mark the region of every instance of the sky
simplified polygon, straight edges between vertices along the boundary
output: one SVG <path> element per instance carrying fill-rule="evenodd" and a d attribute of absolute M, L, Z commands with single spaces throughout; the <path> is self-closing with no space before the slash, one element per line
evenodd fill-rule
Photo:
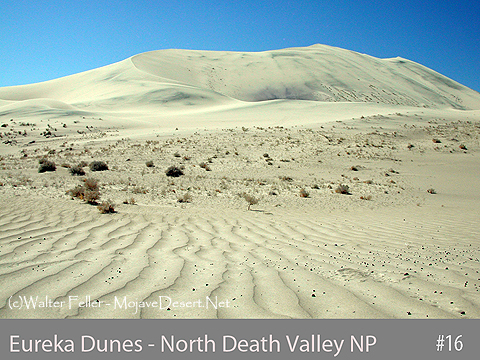
<path fill-rule="evenodd" d="M 51 0 L 0 0 L 0 87 L 40 82 L 108 65 L 146 51 L 175 48 L 180 49 L 235 51 L 262 51 L 319 44 L 331 45 L 381 58 L 403 57 L 426 66 L 480 92 L 480 0 L 435 0 L 372 1 L 321 0 L 313 1 L 285 0 L 269 1 L 257 0 L 229 1 L 171 0 L 167 1 L 125 0 L 116 1 L 90 0 Z"/>

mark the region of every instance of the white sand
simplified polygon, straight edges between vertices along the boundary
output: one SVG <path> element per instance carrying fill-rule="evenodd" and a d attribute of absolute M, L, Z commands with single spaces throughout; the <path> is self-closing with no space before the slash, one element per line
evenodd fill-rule
<path fill-rule="evenodd" d="M 480 94 L 413 62 L 399 58 L 383 60 L 336 48 L 316 46 L 259 53 L 241 53 L 169 50 L 142 54 L 106 67 L 44 83 L 0 89 L 0 204 L 0 318 L 424 318 L 480 318 L 480 230 L 478 226 L 480 182 L 479 176 Z M 116 214 L 100 214 L 97 208 L 65 194 L 81 182 L 84 177 L 99 179 L 101 200 L 112 199 Z M 115 299 L 151 304 L 160 298 L 205 305 L 206 297 L 225 302 L 221 308 L 188 307 L 115 309 Z M 12 308 L 13 301 L 29 296 L 66 301 L 62 307 Z M 71 176 L 67 167 L 95 160 L 107 161 L 110 170 L 96 173 L 85 167 L 86 177 Z M 38 173 L 38 160 L 46 156 L 57 164 L 56 172 Z M 172 165 L 183 166 L 185 175 L 178 178 L 167 177 L 164 170 Z M 79 307 L 77 302 L 67 303 L 75 295 L 79 301 L 101 301 L 100 307 Z M 249 211 L 244 192 L 260 200 Z M 349 196 L 334 191 L 340 183 L 349 186 Z M 191 196 L 191 202 L 177 202 L 187 193 Z M 150 159 L 156 167 L 144 166 Z M 212 171 L 199 166 L 204 161 Z M 303 188 L 309 197 L 299 196 Z M 133 198 L 136 204 L 123 204 Z"/>

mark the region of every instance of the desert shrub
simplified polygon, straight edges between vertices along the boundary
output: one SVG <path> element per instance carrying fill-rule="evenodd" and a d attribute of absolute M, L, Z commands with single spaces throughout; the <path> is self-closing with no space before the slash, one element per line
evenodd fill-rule
<path fill-rule="evenodd" d="M 38 161 L 40 165 L 38 171 L 40 173 L 56 171 L 56 166 L 54 162 L 46 159 L 42 159 Z"/>
<path fill-rule="evenodd" d="M 69 170 L 72 176 L 84 176 L 85 174 L 85 172 L 82 167 L 76 166 L 74 166 L 69 169 Z"/>
<path fill-rule="evenodd" d="M 183 171 L 179 168 L 175 166 L 170 166 L 166 171 L 166 175 L 170 177 L 178 177 L 184 175 Z"/>
<path fill-rule="evenodd" d="M 259 202 L 258 198 L 255 197 L 249 194 L 245 193 L 244 192 L 241 196 L 245 199 L 248 204 L 248 210 L 250 210 L 251 205 L 254 205 L 258 203 Z"/>
<path fill-rule="evenodd" d="M 102 214 L 110 213 L 114 213 L 115 212 L 114 208 L 114 204 L 113 204 L 109 201 L 105 201 L 103 202 L 97 206 L 97 207 Z"/>
<path fill-rule="evenodd" d="M 26 186 L 30 185 L 33 181 L 26 176 L 22 175 L 23 176 L 20 176 L 15 180 L 11 182 L 12 186 L 15 187 L 22 186 Z"/>
<path fill-rule="evenodd" d="M 350 190 L 348 185 L 340 184 L 335 190 L 336 193 L 345 194 L 350 194 Z"/>
<path fill-rule="evenodd" d="M 89 178 L 90 179 L 85 179 L 83 185 L 78 185 L 74 188 L 67 191 L 66 194 L 71 196 L 85 201 L 91 204 L 96 204 L 100 198 L 100 194 L 97 180 Z"/>
<path fill-rule="evenodd" d="M 85 189 L 83 198 L 87 203 L 92 204 L 97 204 L 97 200 L 101 199 L 100 198 L 100 194 L 98 190 L 86 190 Z"/>
<path fill-rule="evenodd" d="M 460 144 L 459 147 L 459 148 L 463 150 L 467 150 L 467 148 L 464 144 Z"/>
<path fill-rule="evenodd" d="M 199 164 L 199 166 L 207 171 L 211 171 L 211 169 L 207 163 L 203 162 Z"/>
<path fill-rule="evenodd" d="M 364 196 L 360 196 L 361 201 L 362 200 L 366 200 L 368 201 L 372 200 L 372 196 L 370 195 L 366 195 Z"/>
<path fill-rule="evenodd" d="M 151 160 L 150 160 L 145 163 L 146 167 L 155 167 L 154 162 Z"/>
<path fill-rule="evenodd" d="M 192 201 L 192 197 L 187 191 L 183 196 L 179 196 L 177 199 L 178 202 L 183 203 L 190 203 Z"/>
<path fill-rule="evenodd" d="M 436 193 L 435 189 L 431 188 L 427 190 L 427 193 L 432 194 L 436 194 Z"/>
<path fill-rule="evenodd" d="M 104 171 L 108 170 L 108 166 L 105 162 L 101 161 L 94 161 L 89 165 L 91 171 Z"/>
<path fill-rule="evenodd" d="M 309 197 L 309 193 L 303 188 L 301 189 L 300 190 L 299 196 L 304 198 L 308 198 Z"/>
<path fill-rule="evenodd" d="M 98 191 L 99 187 L 98 186 L 98 182 L 96 179 L 90 178 L 86 178 L 88 179 L 84 179 L 84 186 L 86 190 Z"/>
<path fill-rule="evenodd" d="M 84 192 L 85 190 L 83 186 L 79 185 L 76 186 L 76 187 L 67 191 L 67 195 L 71 195 L 72 197 L 81 198 L 83 199 Z"/>
<path fill-rule="evenodd" d="M 433 141 L 431 142 L 436 143 L 441 143 L 441 140 L 435 138 L 431 140 Z"/>
<path fill-rule="evenodd" d="M 140 186 L 136 186 L 132 189 L 132 193 L 137 194 L 147 194 L 148 190 L 149 189 L 146 189 Z"/>
<path fill-rule="evenodd" d="M 132 196 L 132 198 L 124 200 L 123 202 L 124 204 L 135 205 L 135 203 L 136 203 L 134 198 Z"/>

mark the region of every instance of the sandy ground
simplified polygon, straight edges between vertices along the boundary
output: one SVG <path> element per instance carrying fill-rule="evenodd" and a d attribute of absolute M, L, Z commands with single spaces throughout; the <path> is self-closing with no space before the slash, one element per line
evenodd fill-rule
<path fill-rule="evenodd" d="M 479 121 L 428 120 L 392 114 L 395 130 L 376 126 L 389 119 L 368 118 L 322 125 L 318 128 L 248 128 L 205 131 L 185 136 L 156 136 L 149 140 L 108 140 L 107 134 L 102 141 L 52 139 L 45 143 L 20 147 L 2 157 L 0 174 L 1 222 L 0 250 L 1 318 L 287 318 L 480 318 L 479 207 Z M 116 214 L 100 214 L 96 207 L 65 194 L 88 177 L 99 180 L 101 200 L 113 202 Z M 110 170 L 93 172 L 85 166 L 86 176 L 71 176 L 68 166 L 95 160 L 106 161 Z M 11 308 L 12 301 L 38 296 L 37 309 Z M 46 157 L 57 164 L 56 172 L 38 173 L 39 159 Z M 185 175 L 175 178 L 166 176 L 165 171 L 172 164 L 182 168 Z M 81 307 L 77 302 L 100 301 L 100 307 Z M 349 194 L 335 193 L 339 184 L 348 185 Z M 249 210 L 244 194 L 258 198 Z M 48 297 L 65 305 L 57 307 L 44 303 Z M 208 305 L 207 299 L 216 299 L 224 307 Z M 162 299 L 162 307 L 147 307 Z M 146 167 L 146 161 L 153 161 L 154 167 Z"/>
<path fill-rule="evenodd" d="M 257 54 L 190 52 L 178 68 L 179 52 L 149 53 L 110 66 L 50 82 L 0 90 L 0 318 L 480 318 L 480 229 L 477 222 L 480 211 L 480 95 L 420 66 L 402 59 L 380 60 L 342 50 L 319 47 Z M 70 190 L 85 184 L 95 178 L 98 185 L 97 203 L 110 203 L 116 212 L 104 214 Z M 239 80 L 232 69 L 234 63 L 258 69 L 261 79 L 250 74 Z M 105 161 L 109 170 L 93 172 L 89 166 L 94 161 Z M 289 80 L 277 81 L 279 69 L 300 75 Z M 55 162 L 55 171 L 39 172 L 43 160 Z M 170 178 L 165 171 L 175 165 L 184 175 Z M 71 169 L 81 163 L 86 175 L 71 175 Z M 337 75 L 330 83 L 320 77 Z M 339 66 L 327 68 L 332 60 Z"/>

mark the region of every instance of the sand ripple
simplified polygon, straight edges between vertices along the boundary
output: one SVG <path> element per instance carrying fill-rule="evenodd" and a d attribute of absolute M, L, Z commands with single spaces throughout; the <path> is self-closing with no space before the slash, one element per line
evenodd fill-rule
<path fill-rule="evenodd" d="M 380 215 L 375 210 L 360 215 L 330 214 L 320 218 L 248 211 L 216 213 L 136 206 L 128 212 L 100 216 L 92 207 L 66 200 L 11 198 L 2 200 L 6 204 L 0 211 L 0 318 L 344 318 L 435 318 L 480 317 L 479 280 L 479 231 L 473 216 L 445 212 L 421 218 L 414 213 L 402 214 L 400 210 L 390 210 Z M 11 309 L 8 301 L 30 296 L 65 301 L 63 307 L 38 307 L 34 309 Z M 149 304 L 162 299 L 162 307 L 118 308 L 125 298 L 127 302 Z M 76 302 L 69 306 L 69 298 L 78 295 L 78 301 L 90 300 L 101 307 L 79 307 Z M 173 301 L 195 303 L 190 307 L 174 306 Z M 225 302 L 216 308 L 207 299 Z"/>

